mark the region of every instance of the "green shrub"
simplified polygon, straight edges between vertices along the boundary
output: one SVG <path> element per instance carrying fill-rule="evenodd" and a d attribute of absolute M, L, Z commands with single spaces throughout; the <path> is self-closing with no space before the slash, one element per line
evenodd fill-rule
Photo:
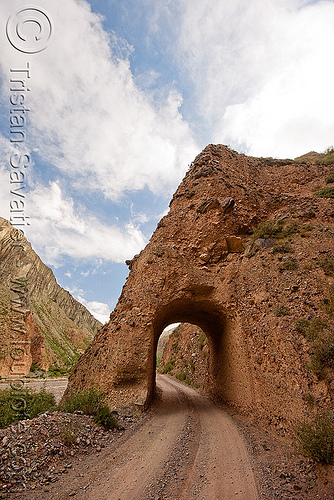
<path fill-rule="evenodd" d="M 177 338 L 180 336 L 180 327 L 178 327 L 173 331 L 172 335 Z"/>
<path fill-rule="evenodd" d="M 39 390 L 41 391 L 35 393 L 33 392 L 27 391 L 27 401 L 28 405 L 27 408 L 27 412 L 30 416 L 30 418 L 34 418 L 39 414 L 48 411 L 54 411 L 57 407 L 54 394 L 48 392 L 44 389 Z"/>
<path fill-rule="evenodd" d="M 293 270 L 298 268 L 298 263 L 296 259 L 292 257 L 288 257 L 279 265 L 279 269 L 282 271 L 287 270 Z"/>
<path fill-rule="evenodd" d="M 295 323 L 295 327 L 298 332 L 302 334 L 310 341 L 316 340 L 323 331 L 327 324 L 325 320 L 317 317 L 314 317 L 309 320 L 305 319 L 297 320 Z"/>
<path fill-rule="evenodd" d="M 304 393 L 302 397 L 305 402 L 311 407 L 314 407 L 316 404 L 316 400 L 314 396 L 308 393 Z"/>
<path fill-rule="evenodd" d="M 326 182 L 327 184 L 331 183 L 334 183 L 334 172 L 333 172 L 326 178 Z"/>
<path fill-rule="evenodd" d="M 334 164 L 334 149 L 332 145 L 325 150 L 325 155 L 323 159 L 322 158 L 322 163 L 327 165 Z"/>
<path fill-rule="evenodd" d="M 38 393 L 28 389 L 17 390 L 7 389 L 0 392 L 0 427 L 4 427 L 15 421 L 37 417 L 38 414 L 48 411 L 53 411 L 57 408 L 54 395 L 42 389 Z"/>
<path fill-rule="evenodd" d="M 253 234 L 254 239 L 261 238 L 270 239 L 268 238 L 275 237 L 281 233 L 284 222 L 284 221 L 280 220 L 276 223 L 272 222 L 273 221 L 264 222 L 260 222 L 256 228 Z"/>
<path fill-rule="evenodd" d="M 78 433 L 73 424 L 67 424 L 63 425 L 59 432 L 60 438 L 64 445 L 68 446 L 68 447 L 72 446 L 75 442 L 78 436 Z"/>
<path fill-rule="evenodd" d="M 324 301 L 324 305 L 323 307 L 326 313 L 331 316 L 334 316 L 334 285 L 332 285 L 331 287 L 330 285 L 328 297 L 325 297 Z"/>
<path fill-rule="evenodd" d="M 166 364 L 164 366 L 162 369 L 162 372 L 163 374 L 170 373 L 174 368 L 176 360 L 174 359 L 173 359 Z"/>
<path fill-rule="evenodd" d="M 245 256 L 249 259 L 253 257 L 257 252 L 259 250 L 252 248 L 251 249 Z"/>
<path fill-rule="evenodd" d="M 198 346 L 199 350 L 203 350 L 204 347 L 207 343 L 206 334 L 205 336 L 204 332 L 201 332 L 199 338 L 198 342 Z"/>
<path fill-rule="evenodd" d="M 286 242 L 283 243 L 279 245 L 278 244 L 274 245 L 273 249 L 272 250 L 272 254 L 284 254 L 293 252 L 293 249 L 290 243 Z"/>
<path fill-rule="evenodd" d="M 118 428 L 119 426 L 116 418 L 107 405 L 100 405 L 98 408 L 94 417 L 94 421 L 98 424 L 102 425 L 103 427 L 107 429 L 111 429 Z"/>
<path fill-rule="evenodd" d="M 55 366 L 51 365 L 48 372 L 51 378 L 52 377 L 63 377 L 67 375 L 68 375 L 68 368 L 63 368 L 59 366 Z"/>
<path fill-rule="evenodd" d="M 313 342 L 312 343 L 311 362 L 310 367 L 317 375 L 321 375 L 321 373 L 325 367 L 334 367 L 334 333 L 332 329 L 328 329 L 326 321 L 321 318 L 313 318 L 310 320 L 304 320 L 306 319 L 296 321 L 295 326 L 297 330 L 305 336 L 308 340 Z"/>
<path fill-rule="evenodd" d="M 319 257 L 316 261 L 318 265 L 320 265 L 324 271 L 326 275 L 330 276 L 334 276 L 334 258 L 332 257 Z"/>
<path fill-rule="evenodd" d="M 159 368 L 161 362 L 162 356 L 162 351 L 161 353 L 157 353 L 156 356 L 156 368 Z"/>
<path fill-rule="evenodd" d="M 175 352 L 173 353 L 177 353 L 180 349 L 180 345 L 179 347 L 178 341 L 174 342 L 172 345 L 172 350 Z"/>
<path fill-rule="evenodd" d="M 333 146 L 329 146 L 324 152 L 320 158 L 316 158 L 314 162 L 315 164 L 320 165 L 327 165 L 334 164 L 334 150 Z"/>
<path fill-rule="evenodd" d="M 277 222 L 269 221 L 264 222 L 260 222 L 256 228 L 253 234 L 253 239 L 262 238 L 268 239 L 271 238 L 284 238 L 290 235 L 297 233 L 299 229 L 298 225 L 295 221 L 286 224 L 284 220 L 278 220 Z"/>
<path fill-rule="evenodd" d="M 24 412 L 17 412 L 12 410 L 11 405 L 13 400 L 12 391 L 6 389 L 0 392 L 0 428 L 6 427 L 16 420 L 20 420 L 20 415 Z"/>
<path fill-rule="evenodd" d="M 326 187 L 319 189 L 321 190 L 316 191 L 316 196 L 323 198 L 334 198 L 334 186 L 329 186 L 331 187 Z"/>
<path fill-rule="evenodd" d="M 191 382 L 188 377 L 186 373 L 184 372 L 180 372 L 182 373 L 176 374 L 176 378 L 181 381 L 183 381 L 189 385 L 191 385 Z"/>
<path fill-rule="evenodd" d="M 290 223 L 289 223 L 283 228 L 282 233 L 280 237 L 283 238 L 298 233 L 299 229 L 298 223 L 294 221 Z"/>
<path fill-rule="evenodd" d="M 48 372 L 51 377 L 60 377 L 68 375 L 68 369 L 66 368 L 50 365 Z"/>
<path fill-rule="evenodd" d="M 65 402 L 66 403 L 60 405 L 60 410 L 64 412 L 72 413 L 75 411 L 81 411 L 88 415 L 94 415 L 94 421 L 99 424 L 103 425 L 107 429 L 118 428 L 118 423 L 115 416 L 104 402 L 105 397 L 102 392 L 92 386 L 89 390 L 85 390 L 71 395 Z"/>
<path fill-rule="evenodd" d="M 312 232 L 313 226 L 310 224 L 304 224 L 300 229 L 299 233 L 302 238 L 308 237 L 310 232 L 311 230 Z"/>
<path fill-rule="evenodd" d="M 313 343 L 313 350 L 311 358 L 311 368 L 319 375 L 321 374 L 322 370 L 326 367 L 334 368 L 334 332 L 323 332 Z"/>
<path fill-rule="evenodd" d="M 279 317 L 289 315 L 290 313 L 290 311 L 288 307 L 284 306 L 278 306 L 275 311 L 275 316 Z"/>
<path fill-rule="evenodd" d="M 318 414 L 310 421 L 306 421 L 298 422 L 295 429 L 296 436 L 303 453 L 317 462 L 325 464 L 333 464 L 334 454 L 334 416 L 328 413 L 323 414 Z"/>
<path fill-rule="evenodd" d="M 104 397 L 103 393 L 92 386 L 90 389 L 71 394 L 67 400 L 62 404 L 60 406 L 61 411 L 69 413 L 73 413 L 75 411 L 83 411 L 85 414 L 90 415 L 96 414 L 99 407 L 104 401 Z"/>

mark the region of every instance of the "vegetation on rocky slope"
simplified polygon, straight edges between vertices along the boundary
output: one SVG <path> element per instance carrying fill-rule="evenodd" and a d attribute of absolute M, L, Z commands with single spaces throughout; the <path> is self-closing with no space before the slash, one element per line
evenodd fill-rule
<path fill-rule="evenodd" d="M 209 384 L 209 347 L 205 333 L 196 325 L 186 324 L 180 324 L 170 335 L 166 344 L 158 370 L 160 373 L 173 375 L 178 379 L 196 388 L 203 388 Z"/>
<path fill-rule="evenodd" d="M 29 389 L 22 389 L 18 390 L 8 389 L 0 390 L 0 428 L 5 427 L 14 422 L 20 420 L 32 419 L 41 413 L 48 411 L 54 411 L 56 408 L 55 396 L 43 389 L 38 392 L 35 392 Z"/>
<path fill-rule="evenodd" d="M 0 428 L 5 427 L 16 421 L 31 419 L 42 413 L 58 410 L 67 413 L 73 413 L 77 412 L 93 416 L 95 422 L 109 429 L 117 428 L 118 424 L 115 415 L 104 402 L 105 396 L 99 391 L 92 387 L 88 390 L 79 392 L 71 396 L 64 402 L 57 405 L 53 394 L 43 389 L 39 391 L 34 391 L 30 389 L 5 389 L 0 391 Z"/>
<path fill-rule="evenodd" d="M 26 238 L 5 219 L 0 217 L 0 376 L 7 377 L 20 372 L 20 376 L 28 374 L 30 365 L 43 371 L 48 371 L 50 365 L 68 370 L 76 363 L 79 357 L 89 344 L 97 331 L 102 325 L 93 317 L 85 307 L 74 299 L 68 292 L 59 286 L 50 268 L 46 267 L 33 250 Z M 15 364 L 11 355 L 11 344 L 15 341 L 20 347 L 22 355 L 19 363 Z"/>
<path fill-rule="evenodd" d="M 333 464 L 334 458 L 334 417 L 332 413 L 316 412 L 312 417 L 298 423 L 295 430 L 298 442 L 303 453 L 317 462 L 325 464 Z"/>

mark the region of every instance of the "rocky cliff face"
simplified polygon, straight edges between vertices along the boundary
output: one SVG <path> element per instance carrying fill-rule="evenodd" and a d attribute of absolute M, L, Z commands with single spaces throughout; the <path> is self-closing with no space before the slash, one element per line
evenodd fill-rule
<path fill-rule="evenodd" d="M 325 186 L 332 166 L 301 163 L 290 160 L 278 160 L 248 157 L 239 154 L 222 145 L 209 145 L 195 160 L 173 197 L 168 215 L 162 219 L 146 248 L 129 263 L 131 271 L 109 323 L 99 332 L 74 369 L 66 395 L 94 384 L 106 392 L 111 407 L 133 404 L 148 405 L 154 390 L 156 348 L 159 336 L 167 325 L 178 322 L 194 323 L 205 332 L 208 344 L 209 372 L 207 390 L 213 397 L 221 399 L 283 430 L 306 411 L 308 400 L 327 407 L 333 404 L 334 377 L 333 372 L 333 317 L 334 301 L 333 254 L 333 200 L 315 195 L 316 191 Z"/>
<path fill-rule="evenodd" d="M 171 333 L 164 347 L 162 356 L 158 371 L 161 373 L 167 373 L 192 386 L 202 389 L 207 392 L 212 382 L 210 375 L 210 368 L 209 364 L 210 354 L 210 350 L 207 337 L 203 331 L 195 325 L 182 323 Z"/>
<path fill-rule="evenodd" d="M 26 238 L 5 219 L 0 217 L 0 376 L 5 377 L 28 373 L 32 363 L 40 368 L 48 369 L 49 365 L 70 366 L 78 357 L 78 349 L 85 349 L 101 325 L 89 312 L 83 305 L 78 302 L 65 290 L 59 286 L 50 268 L 44 265 L 32 248 Z"/>

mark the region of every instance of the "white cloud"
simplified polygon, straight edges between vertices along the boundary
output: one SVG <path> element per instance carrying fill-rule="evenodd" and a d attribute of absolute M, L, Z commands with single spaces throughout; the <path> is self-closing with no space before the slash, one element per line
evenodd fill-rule
<path fill-rule="evenodd" d="M 334 85 L 334 75 L 331 70 L 327 71 L 334 44 L 334 3 L 327 2 L 290 13 L 287 12 L 282 28 L 283 41 L 280 45 L 280 54 L 276 56 L 277 65 L 263 76 L 260 88 L 241 103 L 228 106 L 222 121 L 215 134 L 215 139 L 222 136 L 238 145 L 245 143 L 250 153 L 255 155 L 286 156 L 294 157 L 313 149 L 322 150 L 333 143 L 334 133 L 334 101 L 332 96 Z M 273 53 L 275 40 L 271 39 L 267 50 Z"/>
<path fill-rule="evenodd" d="M 10 183 L 10 171 L 14 171 L 10 166 L 11 158 L 15 163 L 13 164 L 19 163 L 22 165 L 25 161 L 25 155 L 29 155 L 29 151 L 23 144 L 21 147 L 16 147 L 6 138 L 0 133 L 0 215 L 8 220 L 10 219 L 10 201 L 14 199 L 10 193 L 11 189 L 16 189 L 17 185 Z M 26 188 L 20 191 L 24 196 L 24 201 L 26 205 Z M 29 156 L 30 159 L 28 171 L 33 164 L 30 156 Z M 26 174 L 24 181 L 24 186 L 26 186 L 27 180 L 27 176 Z M 23 167 L 21 170 L 28 174 Z M 13 181 L 17 180 L 14 176 Z"/>
<path fill-rule="evenodd" d="M 64 196 L 58 182 L 50 182 L 48 187 L 42 186 L 36 186 L 29 194 L 30 204 L 35 208 L 31 217 L 31 240 L 37 253 L 42 256 L 46 264 L 51 264 L 56 267 L 61 264 L 67 256 L 80 260 L 92 260 L 100 259 L 121 262 L 132 257 L 142 249 L 146 243 L 144 236 L 136 226 L 130 222 L 123 228 L 105 225 L 85 210 L 80 211 L 76 206 L 73 200 Z"/>
<path fill-rule="evenodd" d="M 47 49 L 31 59 L 30 93 L 27 100 L 31 109 L 29 114 L 31 126 L 27 134 L 27 140 L 39 153 L 43 160 L 54 165 L 71 178 L 72 185 L 81 189 L 95 189 L 103 192 L 105 196 L 114 200 L 119 198 L 124 191 L 138 190 L 147 186 L 155 193 L 162 193 L 175 188 L 197 151 L 188 125 L 183 119 L 179 111 L 181 99 L 178 93 L 171 91 L 167 99 L 162 100 L 159 107 L 155 106 L 147 94 L 136 86 L 127 57 L 122 59 L 115 57 L 124 41 L 104 31 L 101 16 L 91 12 L 89 4 L 83 0 L 59 0 L 55 3 L 45 0 L 41 0 L 39 5 L 50 13 L 54 24 L 54 38 Z M 3 38 L 1 64 L 6 80 L 16 52 Z M 7 1 L 0 4 L 0 11 L 5 19 L 18 2 Z M 151 80 L 157 76 L 151 71 Z M 8 95 L 8 85 L 3 89 Z"/>
<path fill-rule="evenodd" d="M 70 288 L 68 287 L 62 287 L 66 290 L 74 297 L 82 296 L 85 293 L 84 290 L 75 286 Z"/>
<path fill-rule="evenodd" d="M 110 312 L 111 312 L 109 307 L 108 304 L 96 301 L 87 301 L 81 296 L 76 296 L 77 300 L 81 303 L 89 310 L 91 314 L 103 324 L 109 321 Z"/>
<path fill-rule="evenodd" d="M 33 184 L 29 191 L 24 189 L 26 213 L 30 218 L 30 226 L 24 226 L 25 233 L 35 250 L 45 263 L 56 267 L 64 263 L 67 256 L 84 261 L 93 261 L 99 266 L 105 260 L 119 263 L 131 258 L 145 246 L 146 240 L 137 225 L 147 220 L 141 213 L 123 227 L 111 226 L 102 223 L 85 208 L 78 206 L 73 199 L 64 195 L 58 182 L 50 182 L 47 186 Z M 16 152 L 21 155 L 27 153 L 27 149 L 16 150 L 9 141 L 0 134 L 0 216 L 9 220 L 10 185 L 9 180 L 9 157 Z M 26 173 L 29 180 L 32 176 L 32 171 L 29 166 Z"/>
<path fill-rule="evenodd" d="M 85 292 L 81 289 L 74 286 L 74 287 L 70 288 L 66 287 L 65 288 L 73 297 L 87 308 L 93 316 L 97 319 L 103 324 L 110 320 L 109 318 L 111 311 L 109 304 L 97 301 L 87 301 L 84 297 Z"/>
<path fill-rule="evenodd" d="M 9 218 L 9 180 L 8 171 L 5 166 L 6 165 L 0 164 L 0 215 L 8 220 Z"/>
<path fill-rule="evenodd" d="M 304 0 L 236 0 L 232 2 L 225 0 L 175 0 L 167 3 L 160 1 L 155 2 L 151 36 L 159 36 L 164 24 L 168 23 L 173 35 L 166 38 L 171 47 L 182 71 L 183 78 L 192 88 L 193 105 L 188 112 L 191 122 L 209 142 L 228 143 L 233 147 L 255 155 L 286 156 L 296 156 L 312 149 L 321 150 L 333 143 L 334 127 L 333 123 L 334 103 L 332 96 L 334 84 L 334 74 L 330 68 L 334 43 L 334 1 L 311 2 Z"/>
<path fill-rule="evenodd" d="M 181 324 L 179 323 L 173 323 L 175 324 L 171 324 L 166 327 L 163 331 L 163 332 L 167 332 L 173 330 L 179 326 Z"/>

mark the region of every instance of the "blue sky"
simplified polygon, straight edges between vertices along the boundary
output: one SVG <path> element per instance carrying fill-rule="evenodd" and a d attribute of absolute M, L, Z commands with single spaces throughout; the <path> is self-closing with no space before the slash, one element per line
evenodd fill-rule
<path fill-rule="evenodd" d="M 301 0 L 102 0 L 37 0 L 33 14 L 23 0 L 2 0 L 0 7 L 1 30 L 0 41 L 1 110 L 0 115 L 0 215 L 8 219 L 13 215 L 13 179 L 11 159 L 29 158 L 28 166 L 14 166 L 21 174 L 25 216 L 23 230 L 42 260 L 53 269 L 58 282 L 89 308 L 103 323 L 115 305 L 129 271 L 124 263 L 145 246 L 161 217 L 167 210 L 170 199 L 194 157 L 210 142 L 227 144 L 238 151 L 257 156 L 295 157 L 311 150 L 321 151 L 334 143 L 334 76 L 331 65 L 334 42 L 334 4 L 332 0 L 313 2 Z M 23 142 L 15 142 L 9 118 L 22 112 L 9 100 L 14 93 L 25 94 L 24 105 L 27 109 L 20 123 L 25 133 Z"/>

